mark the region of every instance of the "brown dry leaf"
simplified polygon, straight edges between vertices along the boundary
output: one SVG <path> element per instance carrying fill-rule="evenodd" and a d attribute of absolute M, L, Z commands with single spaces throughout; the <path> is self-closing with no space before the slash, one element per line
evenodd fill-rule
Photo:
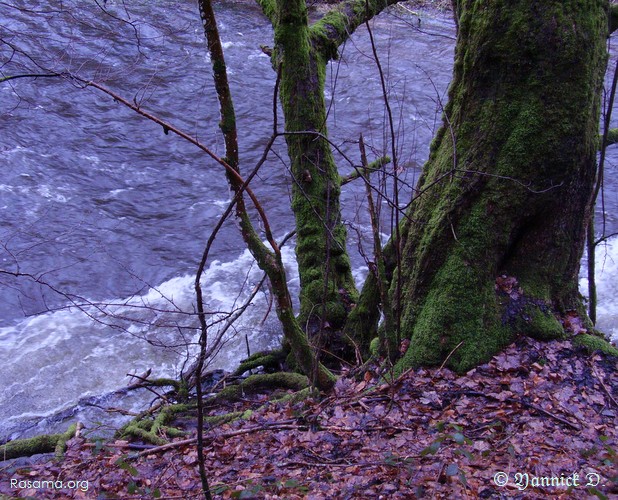
<path fill-rule="evenodd" d="M 498 493 L 492 481 L 494 471 L 522 471 L 540 476 L 578 470 L 580 476 L 593 469 L 603 478 L 598 490 L 610 499 L 615 493 L 610 479 L 617 468 L 608 451 L 618 447 L 618 411 L 611 404 L 603 386 L 618 399 L 618 367 L 616 360 L 599 354 L 589 358 L 566 342 L 541 342 L 522 338 L 488 363 L 461 377 L 448 370 L 426 369 L 408 373 L 395 388 L 385 384 L 376 389 L 367 384 L 361 403 L 357 405 L 359 381 L 342 378 L 333 394 L 320 401 L 308 400 L 295 405 L 270 405 L 259 410 L 260 399 L 242 401 L 235 410 L 255 409 L 251 422 L 240 421 L 214 430 L 210 435 L 206 467 L 213 484 L 228 488 L 217 497 L 231 498 L 233 492 L 247 491 L 253 486 L 259 489 L 258 498 L 417 498 L 419 485 L 436 498 L 490 498 Z M 201 494 L 194 447 L 188 446 L 132 462 L 139 474 L 134 478 L 114 462 L 121 456 L 117 450 L 105 449 L 95 456 L 84 440 L 71 446 L 63 463 L 38 464 L 12 474 L 21 478 L 50 479 L 76 477 L 92 481 L 86 499 L 106 495 L 113 498 L 139 498 L 127 493 L 130 480 L 140 487 L 158 488 L 163 498 L 184 496 L 193 499 Z M 465 475 L 467 488 L 457 475 L 445 475 L 446 466 L 457 463 L 457 470 Z M 545 408 L 547 415 L 508 400 L 514 398 Z M 265 427 L 242 435 L 223 437 L 233 429 Z M 276 429 L 277 422 L 296 420 L 299 429 Z M 6 483 L 0 480 L 0 494 L 25 495 L 25 490 L 8 492 Z M 556 492 L 533 490 L 526 493 L 530 498 L 545 497 Z M 433 455 L 421 453 L 438 440 L 440 445 Z M 575 432 L 562 421 L 579 422 L 582 430 Z M 565 498 L 580 498 L 587 493 L 582 489 Z M 82 493 L 66 492 L 66 498 L 83 498 Z M 519 493 L 508 489 L 499 491 L 507 495 Z M 463 450 L 472 458 L 462 459 Z"/>

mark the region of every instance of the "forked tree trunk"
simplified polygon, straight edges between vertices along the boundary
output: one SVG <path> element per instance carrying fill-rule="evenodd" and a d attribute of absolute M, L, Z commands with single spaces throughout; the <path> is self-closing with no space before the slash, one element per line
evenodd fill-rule
<path fill-rule="evenodd" d="M 315 42 L 311 34 L 305 0 L 278 0 L 275 30 L 275 60 L 281 68 L 280 98 L 285 119 L 286 138 L 291 165 L 292 187 L 292 209 L 295 215 L 297 238 L 296 253 L 300 277 L 300 322 L 314 332 L 326 325 L 336 329 L 342 326 L 347 316 L 346 300 L 353 300 L 356 293 L 346 246 L 346 230 L 341 219 L 339 200 L 340 196 L 340 178 L 327 136 L 324 84 L 327 64 L 330 58 Z"/>
<path fill-rule="evenodd" d="M 346 245 L 346 228 L 341 219 L 340 204 L 340 176 L 327 137 L 327 118 L 324 91 L 325 76 L 328 62 L 336 58 L 338 48 L 359 26 L 399 0 L 346 0 L 329 10 L 320 20 L 309 24 L 306 0 L 257 0 L 273 24 L 275 35 L 275 46 L 273 52 L 273 65 L 280 74 L 280 99 L 285 120 L 286 138 L 291 165 L 292 187 L 292 209 L 294 213 L 297 236 L 296 252 L 301 285 L 299 322 L 311 333 L 324 329 L 337 330 L 343 327 L 357 295 Z"/>
<path fill-rule="evenodd" d="M 396 371 L 412 366 L 442 363 L 447 357 L 449 366 L 462 372 L 484 361 L 521 333 L 545 339 L 564 336 L 563 316 L 571 311 L 585 315 L 578 289 L 578 270 L 585 242 L 585 229 L 591 210 L 598 133 L 600 98 L 607 57 L 605 43 L 608 30 L 608 1 L 598 0 L 509 0 L 499 1 L 457 0 L 459 30 L 454 71 L 444 123 L 433 142 L 430 156 L 418 185 L 418 194 L 410 209 L 400 270 L 404 287 L 401 303 L 401 335 L 412 340 Z"/>

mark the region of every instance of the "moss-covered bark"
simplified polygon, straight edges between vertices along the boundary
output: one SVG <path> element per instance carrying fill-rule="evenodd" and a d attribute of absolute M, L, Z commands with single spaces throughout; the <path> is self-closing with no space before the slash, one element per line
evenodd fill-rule
<path fill-rule="evenodd" d="M 297 235 L 296 251 L 301 285 L 300 302 L 300 321 L 312 334 L 325 328 L 339 329 L 344 325 L 352 302 L 356 301 L 356 292 L 346 245 L 346 230 L 341 218 L 339 201 L 341 181 L 327 137 L 324 85 L 327 62 L 337 57 L 337 49 L 361 23 L 375 15 L 387 6 L 396 2 L 392 0 L 356 0 L 343 2 L 314 24 L 309 26 L 306 0 L 258 0 L 266 14 L 273 23 L 275 34 L 275 45 L 272 58 L 274 67 L 280 72 L 280 99 L 285 120 L 286 139 L 291 163 L 292 185 L 292 209 L 295 215 Z"/>
<path fill-rule="evenodd" d="M 609 21 L 609 29 L 610 33 L 613 33 L 617 28 L 618 30 L 618 4 L 613 4 L 610 6 Z"/>
<path fill-rule="evenodd" d="M 324 79 L 328 59 L 314 44 L 308 22 L 307 8 L 304 0 L 277 1 L 278 22 L 275 27 L 275 52 L 273 57 L 281 71 L 280 98 L 284 114 L 286 137 L 291 164 L 292 184 L 292 208 L 296 218 L 297 240 L 296 251 L 301 283 L 301 308 L 300 317 L 303 324 L 311 321 L 314 330 L 327 322 L 333 329 L 342 326 L 347 314 L 343 300 L 344 295 L 355 296 L 355 290 L 346 248 L 346 230 L 341 220 L 339 203 L 340 179 L 330 147 L 327 141 L 326 112 L 324 97 Z"/>
<path fill-rule="evenodd" d="M 245 181 L 240 177 L 235 113 L 228 82 L 225 60 L 211 2 L 207 0 L 199 0 L 200 12 L 211 57 L 215 87 L 217 91 L 221 115 L 220 128 L 224 135 L 226 148 L 226 159 L 219 162 L 226 166 L 226 172 L 229 184 L 235 195 L 236 216 L 244 241 L 261 269 L 265 271 L 270 281 L 275 301 L 277 314 L 281 323 L 285 339 L 289 344 L 299 366 L 320 390 L 329 390 L 334 384 L 335 376 L 318 361 L 305 333 L 300 327 L 293 313 L 292 301 L 287 286 L 287 281 L 279 247 L 273 237 L 268 220 L 259 202 L 248 186 L 251 176 Z M 200 353 L 196 369 L 199 375 L 205 358 L 206 336 L 207 329 L 204 311 L 200 280 L 206 263 L 210 246 L 216 233 L 216 230 L 211 236 L 204 252 L 195 281 L 198 315 L 201 324 Z M 263 224 L 265 234 L 271 249 L 262 242 L 252 223 L 244 202 L 244 193 L 248 194 Z M 200 387 L 198 383 L 198 399 L 200 396 Z M 201 437 L 198 430 L 198 442 Z"/>
<path fill-rule="evenodd" d="M 385 328 L 388 311 L 384 311 L 385 305 L 381 297 L 383 293 L 382 287 L 387 288 L 396 266 L 396 253 L 394 243 L 394 239 L 390 239 L 381 252 L 383 270 L 371 269 L 365 281 L 356 306 L 351 312 L 346 323 L 344 333 L 355 345 L 359 347 L 363 355 L 372 354 L 370 345 L 379 332 L 380 337 L 379 348 L 380 353 L 390 358 L 397 349 L 396 344 L 399 340 L 395 334 Z M 401 225 L 400 234 L 405 235 L 408 221 L 404 220 Z M 380 330 L 378 327 L 382 316 L 384 321 Z M 381 284 L 379 280 L 381 275 L 385 283 Z"/>
<path fill-rule="evenodd" d="M 578 335 L 573 339 L 573 343 L 584 347 L 592 352 L 599 351 L 612 356 L 618 357 L 618 349 L 612 345 L 603 338 L 599 336 L 595 335 L 587 334 Z"/>
<path fill-rule="evenodd" d="M 607 138 L 607 146 L 609 146 L 618 143 L 618 129 L 613 128 L 608 131 Z"/>
<path fill-rule="evenodd" d="M 146 412 L 129 422 L 117 431 L 118 436 L 124 438 L 133 437 L 155 445 L 161 445 L 168 442 L 167 438 L 172 438 L 186 435 L 183 431 L 167 425 L 172 421 L 177 414 L 185 412 L 193 408 L 191 404 L 176 404 L 162 407 L 154 416 Z"/>
<path fill-rule="evenodd" d="M 77 428 L 77 424 L 72 424 L 64 434 L 51 434 L 41 435 L 30 438 L 14 440 L 0 446 L 0 460 L 7 460 L 20 457 L 29 456 L 37 454 L 50 453 L 54 452 L 57 458 L 61 458 L 64 454 L 67 441 L 75 436 Z"/>
<path fill-rule="evenodd" d="M 252 394 L 264 390 L 273 390 L 279 388 L 300 391 L 310 386 L 310 380 L 305 376 L 297 373 L 279 372 L 270 374 L 258 374 L 249 376 L 238 385 L 230 385 L 221 390 L 214 398 L 216 400 L 233 400 L 242 398 L 246 394 Z"/>
<path fill-rule="evenodd" d="M 286 355 L 285 351 L 281 349 L 282 350 L 273 351 L 259 352 L 252 355 L 247 359 L 242 361 L 234 372 L 234 375 L 242 375 L 246 372 L 262 366 L 266 372 L 275 372 L 281 369 L 282 366 L 285 361 Z"/>
<path fill-rule="evenodd" d="M 430 157 L 418 186 L 419 195 L 410 208 L 410 225 L 399 271 L 404 285 L 400 321 L 403 335 L 412 339 L 407 352 L 397 365 L 398 370 L 422 364 L 440 364 L 450 355 L 448 365 L 462 372 L 484 361 L 520 333 L 549 339 L 564 334 L 558 315 L 571 309 L 585 315 L 578 292 L 577 277 L 591 205 L 598 135 L 600 93 L 606 64 L 607 2 L 601 0 L 495 1 L 459 0 L 457 6 L 459 28 L 454 71 L 444 122 L 432 145 Z"/>

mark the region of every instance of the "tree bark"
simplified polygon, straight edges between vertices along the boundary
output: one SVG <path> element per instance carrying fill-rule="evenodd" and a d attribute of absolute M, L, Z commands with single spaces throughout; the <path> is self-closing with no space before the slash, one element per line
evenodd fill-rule
<path fill-rule="evenodd" d="M 295 215 L 297 235 L 296 253 L 299 270 L 301 290 L 300 303 L 300 322 L 310 325 L 310 330 L 318 330 L 327 323 L 331 328 L 339 328 L 344 323 L 347 313 L 343 299 L 345 295 L 355 296 L 355 288 L 346 247 L 346 230 L 341 219 L 339 203 L 340 179 L 327 137 L 324 83 L 328 57 L 316 48 L 311 37 L 305 0 L 279 0 L 277 4 L 278 22 L 275 28 L 275 59 L 281 68 L 280 98 L 285 119 L 286 138 L 291 164 L 292 186 L 292 209 Z"/>
<path fill-rule="evenodd" d="M 199 6 L 212 63 L 214 81 L 220 106 L 221 120 L 219 125 L 225 139 L 227 174 L 228 181 L 235 196 L 236 217 L 239 224 L 243 239 L 261 269 L 265 271 L 270 281 L 275 301 L 277 314 L 283 329 L 284 337 L 289 344 L 298 365 L 303 371 L 320 390 L 330 390 L 335 382 L 335 376 L 319 362 L 304 332 L 299 325 L 293 313 L 293 306 L 287 285 L 287 281 L 279 247 L 273 238 L 268 221 L 257 199 L 251 195 L 254 206 L 259 213 L 271 250 L 262 242 L 251 221 L 245 205 L 243 192 L 251 193 L 250 189 L 239 173 L 239 164 L 235 112 L 227 78 L 226 64 L 211 2 L 206 0 L 200 0 Z M 210 244 L 216 233 L 213 233 L 206 248 L 197 273 L 195 284 L 202 334 L 200 338 L 201 351 L 198 361 L 198 394 L 201 369 L 205 356 L 207 327 L 203 310 L 201 286 L 200 282 L 203 270 L 206 263 Z M 201 454 L 201 428 L 198 428 L 198 450 Z M 208 490 L 207 482 L 204 478 L 204 491 Z"/>
<path fill-rule="evenodd" d="M 601 0 L 494 1 L 458 0 L 456 4 L 459 28 L 453 77 L 442 127 L 435 138 L 409 214 L 402 262 L 399 269 L 404 286 L 399 314 L 403 336 L 410 338 L 410 346 L 395 368 L 399 372 L 412 366 L 447 363 L 460 372 L 485 361 L 520 333 L 546 339 L 565 335 L 561 315 L 574 312 L 586 318 L 578 288 L 578 270 L 585 242 L 585 230 L 591 211 L 599 121 L 600 97 L 607 58 L 605 43 L 608 31 L 608 2 Z"/>
<path fill-rule="evenodd" d="M 0 460 L 9 460 L 15 458 L 47 453 L 55 452 L 57 458 L 61 458 L 64 454 L 67 441 L 75 436 L 78 428 L 78 424 L 72 424 L 64 434 L 49 434 L 41 435 L 30 438 L 21 439 L 10 441 L 0 446 Z"/>
<path fill-rule="evenodd" d="M 295 216 L 297 236 L 296 252 L 301 286 L 299 320 L 311 334 L 325 329 L 336 330 L 342 328 L 357 295 L 346 245 L 346 229 L 341 218 L 339 198 L 341 181 L 327 136 L 324 86 L 327 63 L 337 57 L 337 49 L 354 31 L 358 26 L 398 0 L 350 0 L 342 3 L 324 15 L 322 19 L 309 26 L 306 0 L 257 0 L 275 27 L 275 45 L 273 53 L 273 65 L 281 73 L 280 96 L 285 122 L 286 139 L 291 163 L 292 187 L 292 209 Z"/>

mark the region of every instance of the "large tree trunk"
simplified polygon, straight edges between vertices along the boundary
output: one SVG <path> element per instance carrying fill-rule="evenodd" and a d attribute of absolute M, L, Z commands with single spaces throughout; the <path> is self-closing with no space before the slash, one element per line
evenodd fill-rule
<path fill-rule="evenodd" d="M 484 361 L 519 334 L 551 339 L 565 334 L 561 318 L 570 311 L 585 315 L 578 289 L 578 271 L 585 241 L 585 229 L 591 210 L 599 122 L 600 96 L 607 57 L 605 43 L 608 28 L 608 1 L 598 0 L 511 0 L 499 1 L 457 0 L 459 30 L 453 80 L 442 127 L 432 145 L 430 157 L 418 185 L 418 193 L 410 209 L 399 272 L 403 283 L 400 317 L 401 335 L 412 340 L 396 371 L 415 365 L 447 363 L 462 372 Z"/>

